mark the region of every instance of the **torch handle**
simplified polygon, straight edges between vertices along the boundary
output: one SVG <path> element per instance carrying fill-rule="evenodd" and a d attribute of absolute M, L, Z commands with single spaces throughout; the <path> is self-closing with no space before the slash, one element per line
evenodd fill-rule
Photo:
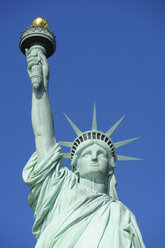
<path fill-rule="evenodd" d="M 33 65 L 31 71 L 31 73 L 32 77 L 31 75 L 32 85 L 35 79 L 36 80 L 37 79 L 41 84 L 42 78 L 42 66 L 40 62 L 39 65 Z"/>
<path fill-rule="evenodd" d="M 43 77 L 42 70 L 42 66 L 41 62 L 37 65 L 33 65 L 31 69 L 31 80 L 33 87 L 34 85 L 38 86 L 36 88 L 40 87 L 39 86 L 42 82 Z M 35 53 L 35 55 L 37 51 L 37 53 L 39 52 L 41 53 L 42 52 L 45 56 L 46 52 L 45 48 L 39 45 L 33 45 L 31 49 L 31 53 Z"/>

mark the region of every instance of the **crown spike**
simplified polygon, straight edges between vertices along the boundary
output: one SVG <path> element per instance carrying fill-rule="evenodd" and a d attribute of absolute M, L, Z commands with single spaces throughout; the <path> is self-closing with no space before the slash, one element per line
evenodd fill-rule
<path fill-rule="evenodd" d="M 140 138 L 141 137 L 135 137 L 137 138 L 133 138 L 131 139 L 125 140 L 118 142 L 114 143 L 116 149 L 117 148 L 118 148 L 127 144 L 136 140 Z"/>
<path fill-rule="evenodd" d="M 75 125 L 69 117 L 64 113 L 65 116 L 72 127 L 78 136 L 82 134 L 82 133 L 79 128 Z"/>
<path fill-rule="evenodd" d="M 96 112 L 96 105 L 94 101 L 93 115 L 92 126 L 92 130 L 96 130 L 95 131 L 97 130 L 97 125 Z"/>
<path fill-rule="evenodd" d="M 72 142 L 64 142 L 60 141 L 59 144 L 66 147 L 70 147 L 71 149 L 72 145 Z"/>
<path fill-rule="evenodd" d="M 63 158 L 70 159 L 70 153 L 64 153 L 63 156 Z"/>
<path fill-rule="evenodd" d="M 122 161 L 126 161 L 135 160 L 133 161 L 138 160 L 143 160 L 141 159 L 132 157 L 120 155 L 116 155 L 117 159 L 118 160 Z"/>
<path fill-rule="evenodd" d="M 105 133 L 107 136 L 111 136 L 112 134 L 121 122 L 125 116 L 125 115 L 117 122 Z"/>

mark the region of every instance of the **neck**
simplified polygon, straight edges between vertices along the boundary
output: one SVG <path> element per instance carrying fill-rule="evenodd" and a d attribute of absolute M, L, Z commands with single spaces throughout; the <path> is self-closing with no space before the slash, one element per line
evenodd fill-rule
<path fill-rule="evenodd" d="M 83 185 L 85 189 L 90 190 L 95 192 L 107 194 L 107 180 L 103 180 L 93 179 L 80 178 L 80 183 Z"/>

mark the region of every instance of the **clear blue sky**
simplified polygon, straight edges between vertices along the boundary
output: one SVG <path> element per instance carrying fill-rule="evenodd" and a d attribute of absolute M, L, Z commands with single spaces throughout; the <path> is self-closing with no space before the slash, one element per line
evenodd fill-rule
<path fill-rule="evenodd" d="M 33 213 L 27 202 L 29 190 L 22 180 L 22 170 L 25 164 L 35 149 L 34 140 L 31 124 L 31 85 L 26 70 L 26 63 L 25 56 L 21 54 L 18 46 L 20 33 L 27 27 L 31 25 L 33 19 L 39 16 L 47 18 L 57 38 L 57 52 L 49 59 L 50 69 L 50 99 L 55 125 L 55 136 L 57 140 L 71 141 L 76 137 L 63 115 L 65 111 L 79 127 L 83 131 L 90 129 L 92 120 L 93 102 L 96 100 L 98 128 L 103 131 L 107 131 L 123 114 L 127 116 L 111 138 L 116 142 L 125 139 L 141 136 L 141 139 L 118 150 L 119 154 L 143 158 L 143 161 L 117 163 L 116 175 L 118 183 L 117 189 L 120 200 L 131 209 L 136 216 L 143 238 L 147 248 L 165 248 L 164 226 L 165 220 L 165 202 L 164 198 L 165 182 L 164 178 L 165 168 L 164 148 L 165 128 L 165 0 L 119 0 L 115 1 L 109 0 L 81 0 L 23 1 L 5 1 L 1 4 L 1 57 L 0 61 L 1 75 L 1 95 L 0 99 L 1 121 L 1 178 L 0 182 L 1 192 L 0 217 L 1 222 L 0 229 L 0 248 L 7 248 L 15 247 L 20 248 L 31 248 L 35 246 L 35 239 L 31 232 L 33 221 Z"/>

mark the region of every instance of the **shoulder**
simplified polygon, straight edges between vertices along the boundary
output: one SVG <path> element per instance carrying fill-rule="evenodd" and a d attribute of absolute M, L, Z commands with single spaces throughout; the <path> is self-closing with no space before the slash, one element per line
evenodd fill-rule
<path fill-rule="evenodd" d="M 131 210 L 125 205 L 120 201 L 119 200 L 115 200 L 111 203 L 112 205 L 112 207 L 114 207 L 126 210 L 131 212 Z"/>
<path fill-rule="evenodd" d="M 112 202 L 111 205 L 111 210 L 115 212 L 119 215 L 121 215 L 121 214 L 126 216 L 130 218 L 135 218 L 135 217 L 131 210 L 120 201 L 118 200 L 116 200 Z"/>

